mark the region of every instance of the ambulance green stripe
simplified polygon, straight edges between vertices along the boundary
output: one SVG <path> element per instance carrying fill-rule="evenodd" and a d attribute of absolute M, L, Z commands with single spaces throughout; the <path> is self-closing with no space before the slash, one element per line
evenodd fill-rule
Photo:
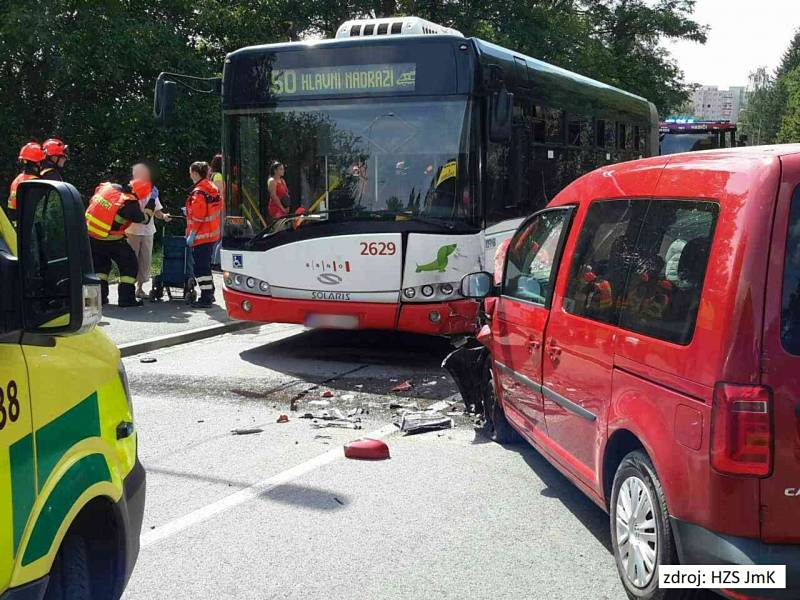
<path fill-rule="evenodd" d="M 44 426 L 35 433 L 36 441 L 39 491 L 43 487 L 52 471 L 67 451 L 74 445 L 84 439 L 101 436 L 97 394 L 93 393 L 84 400 L 60 416 Z"/>
<path fill-rule="evenodd" d="M 23 557 L 22 565 L 26 566 L 48 554 L 58 530 L 71 508 L 86 489 L 99 482 L 111 482 L 111 474 L 105 459 L 101 454 L 92 454 L 81 459 L 69 468 L 62 478 L 58 482 L 46 502 L 34 527 Z"/>
<path fill-rule="evenodd" d="M 20 541 L 35 500 L 35 480 L 33 458 L 33 436 L 29 434 L 10 446 L 9 452 L 11 476 L 13 539 L 13 556 L 16 556 Z"/>

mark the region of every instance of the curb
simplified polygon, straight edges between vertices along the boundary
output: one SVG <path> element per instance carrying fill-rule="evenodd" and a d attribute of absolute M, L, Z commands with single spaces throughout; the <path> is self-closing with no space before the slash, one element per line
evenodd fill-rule
<path fill-rule="evenodd" d="M 200 340 L 220 335 L 258 327 L 263 324 L 246 321 L 233 321 L 189 330 L 175 334 L 171 334 L 123 344 L 118 346 L 120 353 L 123 358 L 168 347 Z"/>

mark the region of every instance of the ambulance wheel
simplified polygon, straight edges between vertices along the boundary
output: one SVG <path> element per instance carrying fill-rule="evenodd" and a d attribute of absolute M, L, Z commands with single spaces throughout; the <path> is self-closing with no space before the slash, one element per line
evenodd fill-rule
<path fill-rule="evenodd" d="M 91 600 L 92 596 L 91 591 L 89 565 L 86 544 L 82 537 L 75 535 L 67 535 L 64 539 L 52 567 L 45 595 L 43 600 Z"/>

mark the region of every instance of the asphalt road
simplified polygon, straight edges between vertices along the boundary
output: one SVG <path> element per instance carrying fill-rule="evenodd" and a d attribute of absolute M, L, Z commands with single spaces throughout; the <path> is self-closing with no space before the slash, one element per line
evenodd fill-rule
<path fill-rule="evenodd" d="M 625 598 L 609 548 L 608 517 L 528 446 L 505 447 L 489 442 L 475 431 L 471 419 L 455 415 L 455 429 L 403 437 L 390 424 L 395 413 L 388 406 L 415 401 L 422 406 L 453 397 L 456 388 L 438 365 L 448 349 L 440 340 L 373 332 L 307 332 L 296 326 L 273 325 L 125 359 L 134 395 L 141 458 L 148 472 L 147 503 L 139 561 L 124 598 L 143 599 L 301 598 L 305 599 L 394 598 L 483 598 L 610 599 Z M 343 459 L 341 444 L 369 433 L 383 438 L 390 446 L 391 460 L 376 462 Z M 331 427 L 299 416 L 336 407 L 345 412 L 363 408 L 361 429 Z M 407 392 L 390 392 L 391 388 L 408 379 L 414 386 Z M 233 429 L 262 429 L 258 434 L 234 435 Z M 287 423 L 276 422 L 281 413 L 290 416 Z"/>

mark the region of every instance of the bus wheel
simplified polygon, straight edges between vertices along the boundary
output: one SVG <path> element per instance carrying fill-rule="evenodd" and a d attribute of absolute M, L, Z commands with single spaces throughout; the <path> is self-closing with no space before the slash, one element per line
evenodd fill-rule
<path fill-rule="evenodd" d="M 506 419 L 503 409 L 497 397 L 491 355 L 484 362 L 484 375 L 482 379 L 484 383 L 483 398 L 483 433 L 493 441 L 503 444 L 512 444 L 521 442 L 521 438 Z"/>
<path fill-rule="evenodd" d="M 92 600 L 89 569 L 86 545 L 82 537 L 75 535 L 67 535 L 64 539 L 52 567 L 44 600 Z"/>

